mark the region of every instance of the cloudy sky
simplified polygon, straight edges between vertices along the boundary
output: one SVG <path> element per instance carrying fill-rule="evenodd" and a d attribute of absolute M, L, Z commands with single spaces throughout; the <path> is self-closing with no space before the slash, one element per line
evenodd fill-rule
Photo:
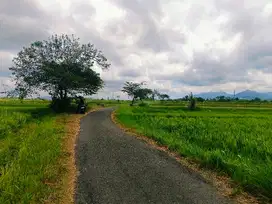
<path fill-rule="evenodd" d="M 11 64 L 11 60 L 22 47 L 29 45 L 32 41 L 47 39 L 51 34 L 60 33 L 74 34 L 80 38 L 82 43 L 90 42 L 105 53 L 112 65 L 109 70 L 100 74 L 106 83 L 106 87 L 99 93 L 99 97 L 122 95 L 119 91 L 125 81 L 146 81 L 149 87 L 157 89 L 168 94 L 173 97 L 183 96 L 191 91 L 195 93 L 210 91 L 223 91 L 230 92 L 251 89 L 258 91 L 272 91 L 272 0 L 266 0 L 116 0 L 0 0 L 0 91 L 4 89 L 3 84 L 13 87 L 8 69 Z"/>

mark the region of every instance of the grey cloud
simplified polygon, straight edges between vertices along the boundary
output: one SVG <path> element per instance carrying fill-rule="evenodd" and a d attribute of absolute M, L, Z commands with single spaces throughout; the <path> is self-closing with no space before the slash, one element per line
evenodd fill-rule
<path fill-rule="evenodd" d="M 221 56 L 221 58 L 217 59 L 212 58 L 212 57 L 209 53 L 195 52 L 192 62 L 188 64 L 186 69 L 182 72 L 177 70 L 176 72 L 167 74 L 163 74 L 157 73 L 156 75 L 156 79 L 166 79 L 171 81 L 174 83 L 183 84 L 191 86 L 208 86 L 221 83 L 226 83 L 230 81 L 230 80 L 235 82 L 244 81 L 248 81 L 247 74 L 244 72 L 248 69 L 243 68 L 239 68 L 238 64 L 230 64 L 229 60 L 231 60 L 230 56 L 225 57 Z"/>
<path fill-rule="evenodd" d="M 39 18 L 39 20 L 42 16 L 43 12 L 39 7 L 39 6 L 36 1 L 32 0 L 21 0 L 17 1 L 5 0 L 1 0 L 0 3 L 0 15 L 4 15 L 16 17 L 22 17 Z"/>
<path fill-rule="evenodd" d="M 41 40 L 48 37 L 51 21 L 51 17 L 44 12 L 35 1 L 31 0 L 14 1 L 6 0 L 1 0 L 0 5 L 0 50 L 17 51 L 21 49 L 22 47 L 27 45 L 31 42 L 35 40 Z"/>
<path fill-rule="evenodd" d="M 226 40 L 231 38 L 237 34 L 241 34 L 241 40 L 233 51 L 228 55 L 225 54 L 227 50 L 223 50 L 216 52 L 220 59 L 216 60 L 212 58 L 213 54 L 209 51 L 205 51 L 202 53 L 194 53 L 192 62 L 189 64 L 189 68 L 183 73 L 177 76 L 173 76 L 173 79 L 188 85 L 205 86 L 230 82 L 244 82 L 250 83 L 253 79 L 249 77 L 247 73 L 249 69 L 254 69 L 269 73 L 272 73 L 272 66 L 271 62 L 272 52 L 270 33 L 272 32 L 272 16 L 264 17 L 260 13 L 265 4 L 257 4 L 251 8 L 248 8 L 249 5 L 245 3 L 234 1 L 227 1 L 221 0 L 216 2 L 216 8 L 223 14 L 227 14 L 230 19 L 226 24 L 221 25 L 221 29 L 225 34 Z"/>
<path fill-rule="evenodd" d="M 136 43 L 139 48 L 150 49 L 155 52 L 159 52 L 167 50 L 170 50 L 169 41 L 168 36 L 164 35 L 164 30 L 160 29 L 159 28 L 158 24 L 155 19 L 159 20 L 162 16 L 162 11 L 160 1 L 156 1 L 154 0 L 150 1 L 134 0 L 115 0 L 116 3 L 127 11 L 127 18 L 132 22 L 139 25 L 139 29 L 143 29 L 143 32 Z"/>
<path fill-rule="evenodd" d="M 86 29 L 83 27 L 78 26 L 77 32 L 82 34 L 79 35 L 82 41 L 82 43 L 87 43 L 89 42 L 95 45 L 95 47 L 103 52 L 107 58 L 112 64 L 114 66 L 124 66 L 122 57 L 116 48 L 114 44 L 106 39 L 104 39 L 98 34 L 100 33 L 90 31 L 87 29 Z M 84 32 L 79 32 L 82 31 Z"/>
<path fill-rule="evenodd" d="M 138 77 L 143 75 L 143 72 L 142 74 L 140 69 L 126 69 L 124 70 L 120 70 L 119 72 L 119 76 L 122 77 L 122 76 L 125 77 Z"/>
<path fill-rule="evenodd" d="M 114 79 L 110 80 L 105 80 L 105 84 L 106 84 L 104 88 L 104 90 L 110 91 L 114 92 L 112 91 L 120 91 L 122 88 L 124 84 L 125 80 L 119 79 Z"/>
<path fill-rule="evenodd" d="M 12 61 L 12 57 L 11 53 L 5 52 L 1 52 L 0 50 L 0 75 L 3 75 L 3 73 L 8 73 L 9 71 L 9 67 L 11 67 Z"/>
<path fill-rule="evenodd" d="M 29 19 L 20 19 L 9 16 L 6 16 L 2 21 L 1 25 L 1 30 L 3 30 L 0 35 L 0 50 L 18 51 L 19 50 L 24 46 L 26 46 L 30 43 L 36 40 L 41 40 L 45 39 L 49 36 L 49 32 L 48 31 L 49 27 L 45 24 L 42 23 L 37 20 Z"/>
<path fill-rule="evenodd" d="M 71 5 L 71 11 L 72 15 L 78 17 L 80 21 L 84 22 L 84 21 L 88 20 L 96 14 L 96 10 L 90 3 L 84 2 L 80 4 Z"/>
<path fill-rule="evenodd" d="M 150 13 L 155 16 L 158 17 L 162 14 L 160 1 L 156 0 L 151 0 L 147 1 L 143 0 L 113 0 L 117 3 L 116 4 L 138 15 L 143 16 L 146 18 L 148 18 Z"/>

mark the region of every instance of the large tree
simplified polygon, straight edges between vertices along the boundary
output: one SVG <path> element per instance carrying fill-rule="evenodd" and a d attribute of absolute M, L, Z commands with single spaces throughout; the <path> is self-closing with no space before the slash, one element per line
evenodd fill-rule
<path fill-rule="evenodd" d="M 24 47 L 13 60 L 13 65 L 10 69 L 15 78 L 17 89 L 24 93 L 30 95 L 39 91 L 47 91 L 53 98 L 62 100 L 66 99 L 70 96 L 74 96 L 78 94 L 89 95 L 95 94 L 99 89 L 103 87 L 103 82 L 99 74 L 95 72 L 92 68 L 95 63 L 103 69 L 108 69 L 110 65 L 103 53 L 95 48 L 93 44 L 80 44 L 79 39 L 72 35 L 71 36 L 65 35 L 53 35 L 46 40 L 33 42 L 29 47 Z"/>

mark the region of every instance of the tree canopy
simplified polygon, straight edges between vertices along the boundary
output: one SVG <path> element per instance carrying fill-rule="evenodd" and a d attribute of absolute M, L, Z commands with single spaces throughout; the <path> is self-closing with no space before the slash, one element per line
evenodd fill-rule
<path fill-rule="evenodd" d="M 159 98 L 162 100 L 171 98 L 168 96 L 170 95 L 165 94 L 159 94 Z"/>
<path fill-rule="evenodd" d="M 103 81 L 98 73 L 95 72 L 92 68 L 95 64 L 99 66 L 103 69 L 108 69 L 110 65 L 103 53 L 95 48 L 93 44 L 80 44 L 79 39 L 72 35 L 70 36 L 62 34 L 63 35 L 53 35 L 46 40 L 42 41 L 37 41 L 33 43 L 28 47 L 24 47 L 13 60 L 13 65 L 10 69 L 15 78 L 17 89 L 24 94 L 24 96 L 33 94 L 38 91 L 46 91 L 53 97 L 59 99 L 66 99 L 69 95 L 73 96 L 77 94 L 90 95 L 95 94 L 99 89 L 103 87 Z"/>
<path fill-rule="evenodd" d="M 145 88 L 141 87 L 145 84 L 143 82 L 139 83 L 130 82 L 126 81 L 124 85 L 122 91 L 123 92 L 128 94 L 128 96 L 132 97 L 132 102 L 131 104 L 133 105 L 135 100 L 138 99 L 142 100 L 147 98 L 148 96 L 152 94 L 152 90 L 147 88 Z"/>
<path fill-rule="evenodd" d="M 160 95 L 159 91 L 155 89 L 154 89 L 151 97 L 152 97 L 153 102 L 154 101 L 156 96 L 159 97 Z"/>

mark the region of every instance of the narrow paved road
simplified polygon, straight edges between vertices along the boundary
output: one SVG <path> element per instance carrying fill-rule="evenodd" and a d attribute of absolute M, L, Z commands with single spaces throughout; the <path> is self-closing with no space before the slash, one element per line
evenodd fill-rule
<path fill-rule="evenodd" d="M 79 204 L 95 204 L 99 203 L 104 204 L 130 204 L 161 203 L 170 204 L 174 203 L 191 204 L 209 204 L 218 203 L 222 204 L 230 202 L 217 194 L 215 189 L 206 183 L 201 177 L 194 173 L 190 173 L 187 168 L 180 165 L 175 159 L 170 157 L 165 153 L 158 150 L 139 140 L 132 136 L 128 136 L 111 121 L 110 116 L 112 109 L 108 108 L 95 112 L 91 113 L 82 119 L 81 124 L 81 132 L 76 147 L 77 167 L 80 173 L 78 177 L 75 200 Z"/>

